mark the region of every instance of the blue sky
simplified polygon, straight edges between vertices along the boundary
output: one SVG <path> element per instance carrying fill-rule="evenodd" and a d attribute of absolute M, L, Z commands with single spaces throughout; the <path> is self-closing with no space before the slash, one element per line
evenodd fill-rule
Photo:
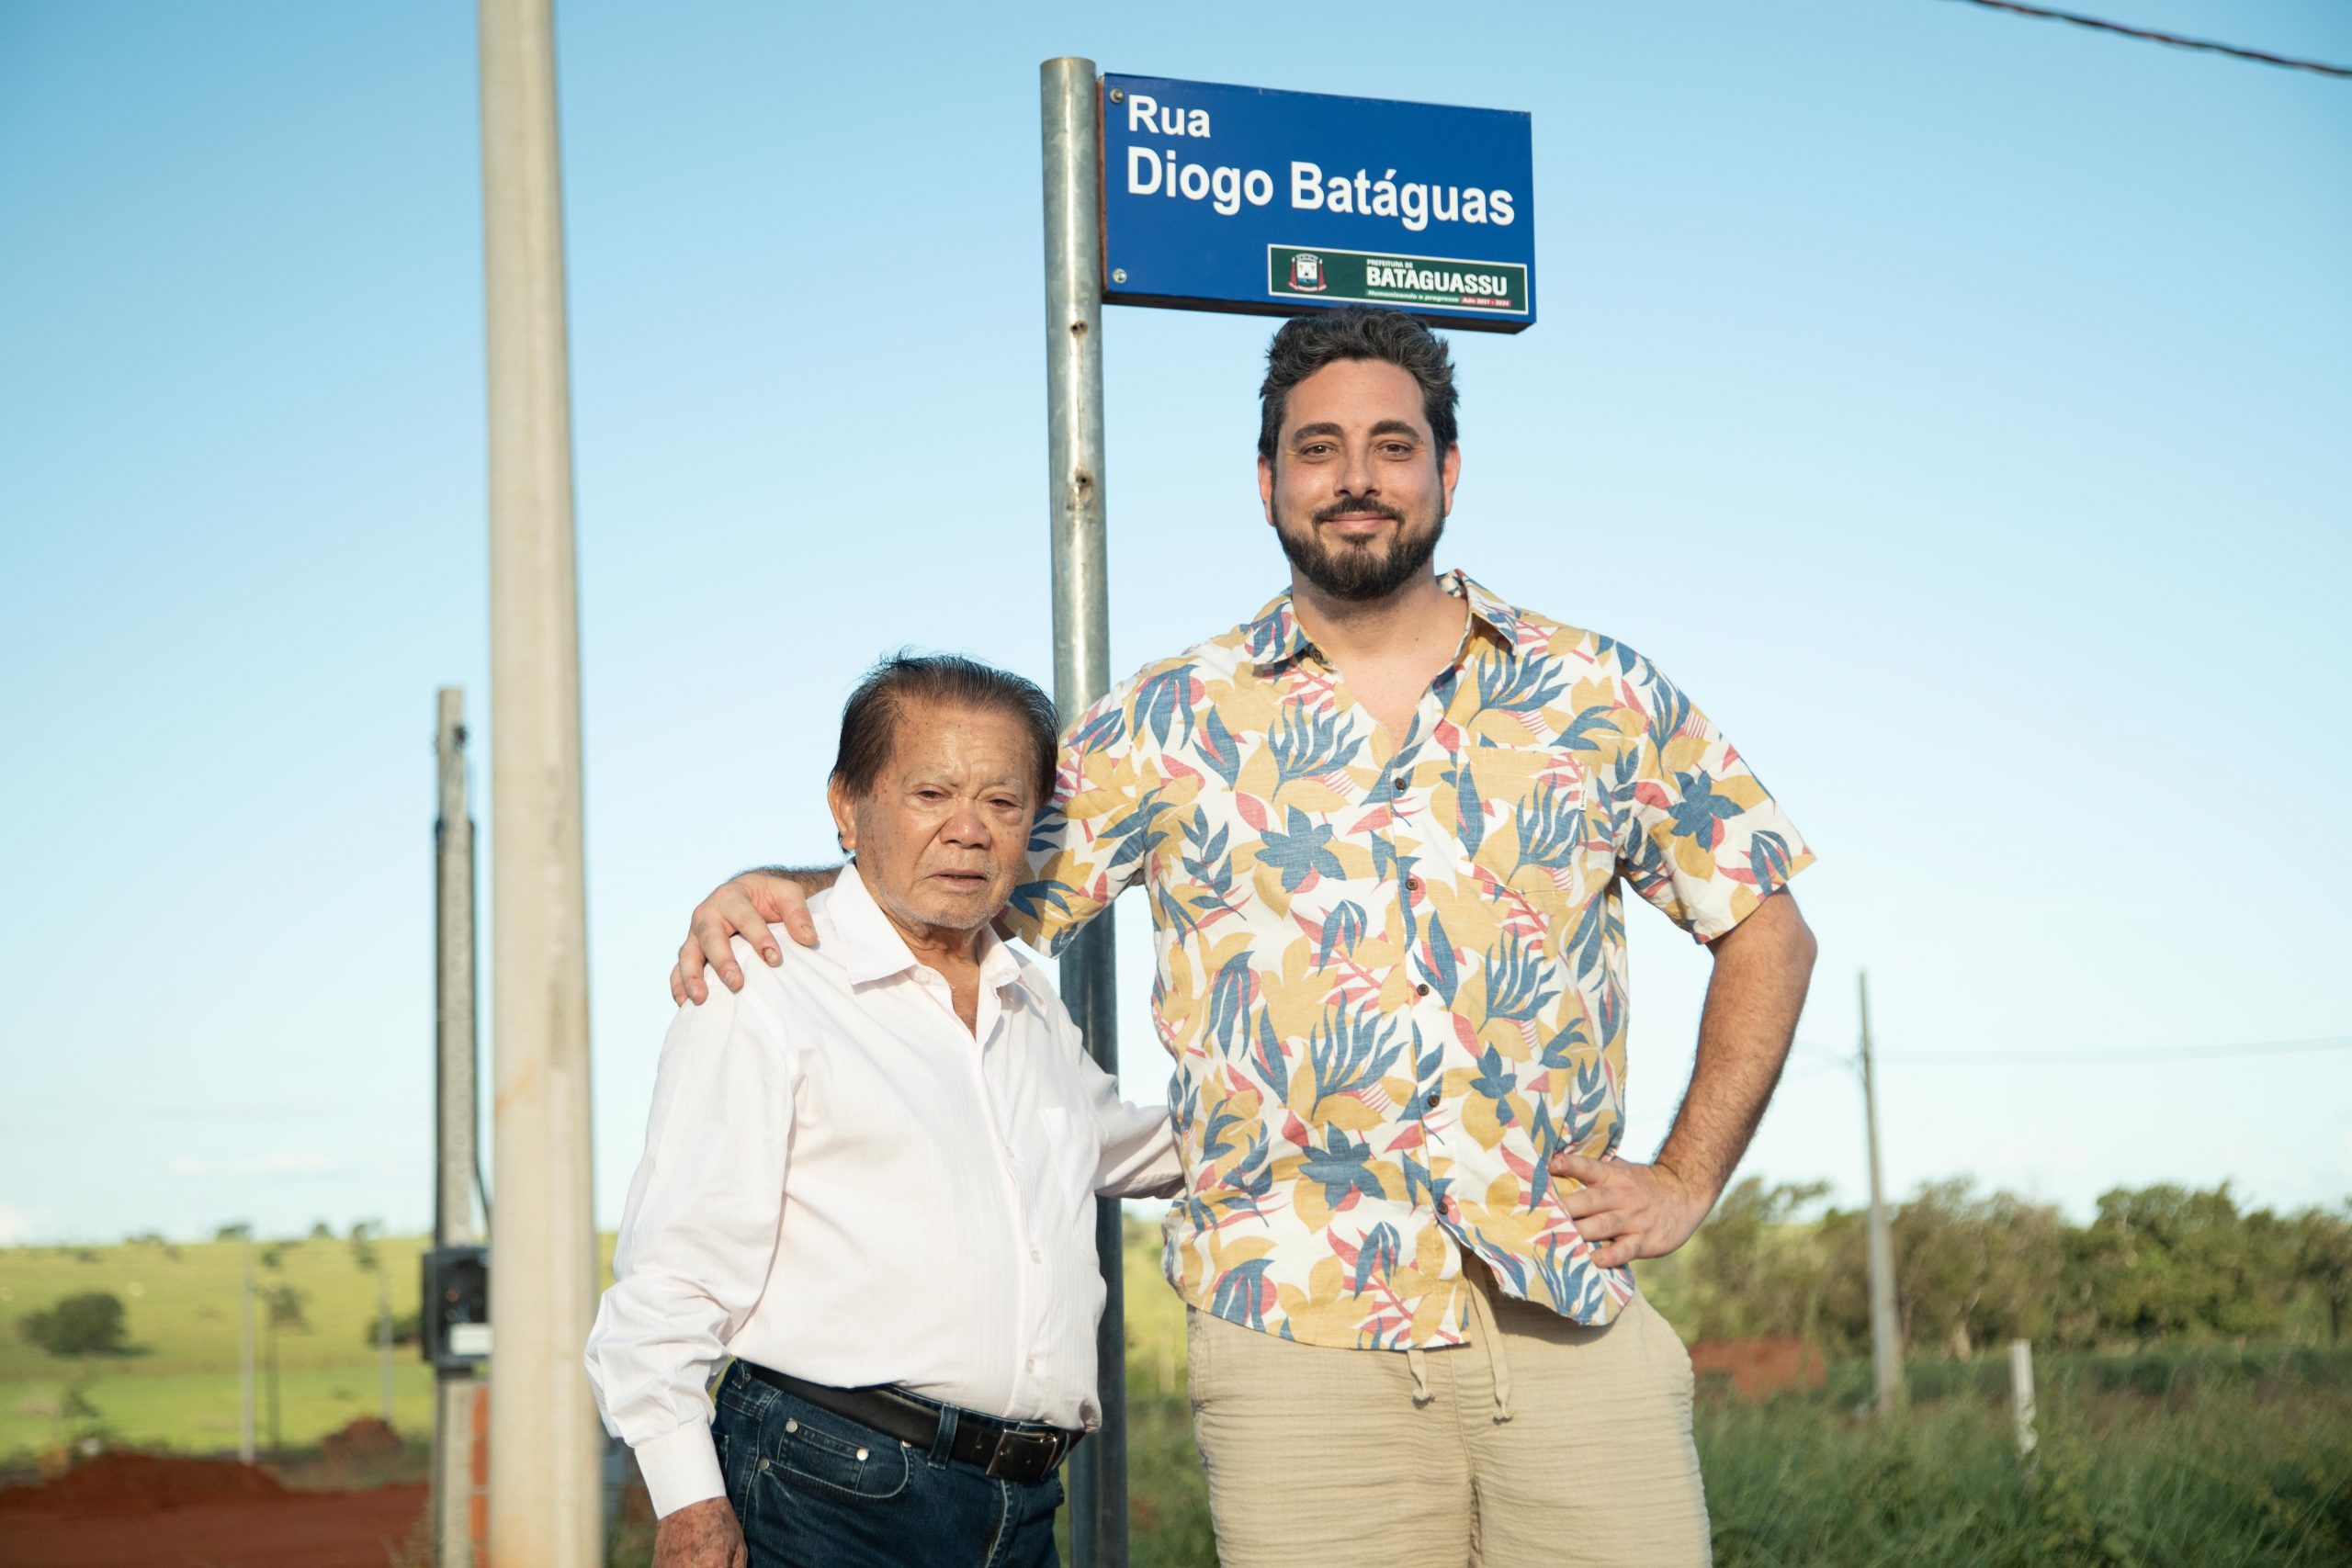
<path fill-rule="evenodd" d="M 559 7 L 580 551 L 599 1218 L 612 1224 L 639 1145 L 673 946 L 695 898 L 741 864 L 829 851 L 820 793 L 841 696 L 875 654 L 910 642 L 1048 673 L 1035 64 L 1077 52 L 1110 70 L 1532 111 L 1541 322 L 1519 338 L 1459 335 L 1465 472 L 1441 564 L 1648 652 L 1724 726 L 1823 853 L 1796 887 L 1823 948 L 1800 1053 L 1746 1168 L 1861 1193 L 1857 1091 L 1826 1054 L 1851 1047 L 1860 968 L 1890 1058 L 1882 1089 L 1894 1186 L 1961 1173 L 2084 1210 L 2109 1185 L 2220 1180 L 2286 1207 L 2352 1194 L 2352 1052 L 2059 1064 L 2007 1058 L 2352 1034 L 2351 923 L 2329 801 L 2351 772 L 2345 616 L 2352 457 L 2352 84 L 2132 42 L 1936 0 L 1671 6 L 923 8 L 566 3 Z M 433 692 L 455 682 L 488 745 L 480 171 L 471 8 L 47 4 L 0 9 L 0 1240 L 429 1218 Z M 1123 309 L 1105 320 L 1114 666 L 1122 672 L 1242 619 L 1283 581 L 1253 495 L 1260 320 Z M 1636 908 L 1631 1149 L 1655 1148 L 1687 1072 L 1705 957 Z M 2119 20 L 2352 63 L 2352 13 L 2327 0 L 2109 0 Z M 1129 1091 L 1159 1097 L 1140 904 L 1121 923 Z"/>

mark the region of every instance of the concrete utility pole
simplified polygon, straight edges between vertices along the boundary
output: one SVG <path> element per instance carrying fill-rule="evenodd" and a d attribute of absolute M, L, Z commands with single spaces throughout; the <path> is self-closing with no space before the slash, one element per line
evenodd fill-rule
<path fill-rule="evenodd" d="M 380 1417 L 388 1427 L 394 1423 L 394 1382 L 392 1347 L 393 1337 L 388 1271 L 379 1256 L 375 1268 L 378 1282 L 378 1338 L 379 1359 Z"/>
<path fill-rule="evenodd" d="M 1108 690 L 1103 396 L 1101 338 L 1102 261 L 1098 209 L 1100 181 L 1099 90 L 1096 66 L 1089 60 L 1061 57 L 1041 65 L 1041 90 L 1050 509 L 1056 703 L 1067 724 Z M 1075 1451 L 1070 1463 L 1071 1540 L 1077 1568 L 1124 1568 L 1128 1560 L 1125 1371 L 1121 1209 L 1117 1201 L 1098 1201 L 1096 1241 L 1107 1296 L 1098 1331 L 1098 1377 L 1103 1420 L 1097 1434 Z M 1116 1075 L 1113 917 L 1107 909 L 1086 927 L 1060 960 L 1060 993 L 1097 1063 Z"/>
<path fill-rule="evenodd" d="M 492 641 L 496 1229 L 491 1263 L 492 1371 L 490 1557 L 500 1568 L 582 1568 L 601 1562 L 601 1441 L 582 1358 L 595 1298 L 590 1178 L 589 1068 L 575 566 L 555 58 L 549 0 L 480 0 L 487 314 Z"/>
<path fill-rule="evenodd" d="M 473 1199 L 478 1169 L 478 1017 L 475 979 L 475 862 L 466 762 L 462 691 L 446 686 L 436 694 L 436 769 L 438 805 L 435 825 L 436 1141 L 435 1247 L 453 1247 L 479 1242 Z M 470 1371 L 436 1370 L 431 1505 L 436 1568 L 473 1568 L 476 1529 L 472 1504 L 479 1438 L 476 1407 L 482 1388 Z"/>
<path fill-rule="evenodd" d="M 266 1344 L 266 1376 L 268 1450 L 274 1461 L 282 1458 L 282 1436 L 278 1348 L 281 1325 L 287 1298 L 284 1293 L 288 1288 L 282 1284 L 273 1287 L 270 1298 Z"/>
<path fill-rule="evenodd" d="M 1871 1201 L 1868 1234 L 1871 1333 L 1878 1412 L 1883 1416 L 1892 1416 L 1905 1401 L 1899 1325 L 1895 1309 L 1894 1253 L 1883 1185 L 1867 976 L 1860 975 L 1860 1057 L 1866 1119 Z"/>
<path fill-rule="evenodd" d="M 248 1235 L 243 1242 L 243 1276 L 241 1355 L 241 1395 L 239 1454 L 242 1462 L 254 1464 L 256 1455 L 255 1406 L 255 1287 L 253 1241 Z"/>

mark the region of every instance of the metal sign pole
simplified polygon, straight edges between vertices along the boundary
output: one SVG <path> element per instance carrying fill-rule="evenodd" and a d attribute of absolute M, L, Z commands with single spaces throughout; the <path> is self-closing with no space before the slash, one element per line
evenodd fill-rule
<path fill-rule="evenodd" d="M 465 768 L 462 691 L 444 687 L 437 693 L 435 865 L 436 1086 L 435 1248 L 477 1243 L 473 1200 L 477 1166 L 478 1078 L 473 829 Z M 473 1568 L 472 1484 L 478 1382 L 472 1371 L 436 1369 L 431 1504 L 435 1562 L 438 1568 Z M 423 1312 L 435 1312 L 436 1304 L 426 1300 Z"/>
<path fill-rule="evenodd" d="M 1102 278 L 1097 71 L 1091 61 L 1062 57 L 1040 66 L 1056 703 L 1067 723 L 1108 690 L 1102 369 L 1100 339 Z M 1127 1562 L 1125 1344 L 1120 1204 L 1098 1200 L 1096 1241 L 1107 1294 L 1096 1340 L 1102 1426 L 1071 1458 L 1072 1555 L 1079 1568 L 1124 1568 Z M 1112 915 L 1107 909 L 1082 931 L 1060 961 L 1061 995 L 1096 1061 L 1116 1074 Z"/>
<path fill-rule="evenodd" d="M 480 0 L 488 378 L 493 852 L 494 1249 L 490 1273 L 492 1357 L 490 1557 L 501 1568 L 582 1568 L 602 1562 L 602 1444 L 582 1354 L 596 1299 L 590 1170 L 591 1143 L 576 579 L 559 142 L 550 0 Z"/>

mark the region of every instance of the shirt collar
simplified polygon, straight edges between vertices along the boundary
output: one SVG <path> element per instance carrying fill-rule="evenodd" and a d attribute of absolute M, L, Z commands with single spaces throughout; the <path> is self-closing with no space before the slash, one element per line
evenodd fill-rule
<path fill-rule="evenodd" d="M 1484 622 L 1501 637 L 1507 650 L 1516 651 L 1522 635 L 1522 618 L 1516 609 L 1459 570 L 1446 574 L 1450 592 L 1457 592 L 1464 596 L 1473 615 Z"/>
<path fill-rule="evenodd" d="M 921 964 L 876 902 L 853 860 L 821 897 L 821 908 L 812 900 L 812 912 L 827 919 L 833 929 L 820 942 L 821 949 L 840 964 L 854 985 L 905 974 Z M 989 988 L 999 989 L 1019 982 L 1019 963 L 992 929 L 983 928 L 978 940 L 980 982 Z"/>
<path fill-rule="evenodd" d="M 1263 673 L 1285 664 L 1311 646 L 1295 615 L 1291 594 L 1286 591 L 1265 604 L 1243 629 L 1242 654 Z M 1500 637 L 1507 651 L 1516 651 L 1521 629 L 1520 613 L 1464 573 L 1456 570 L 1440 574 L 1439 582 L 1449 593 L 1464 600 L 1472 615 L 1490 627 Z"/>

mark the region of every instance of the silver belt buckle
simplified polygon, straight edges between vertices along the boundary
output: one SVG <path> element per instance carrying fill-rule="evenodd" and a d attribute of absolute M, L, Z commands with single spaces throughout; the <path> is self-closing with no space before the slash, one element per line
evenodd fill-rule
<path fill-rule="evenodd" d="M 1008 1427 L 1001 1431 L 984 1472 L 991 1479 L 1009 1479 L 1003 1469 L 1018 1461 L 1037 1460 L 1035 1479 L 1042 1479 L 1058 1459 L 1062 1438 L 1058 1433 L 1040 1433 L 1018 1431 Z"/>

